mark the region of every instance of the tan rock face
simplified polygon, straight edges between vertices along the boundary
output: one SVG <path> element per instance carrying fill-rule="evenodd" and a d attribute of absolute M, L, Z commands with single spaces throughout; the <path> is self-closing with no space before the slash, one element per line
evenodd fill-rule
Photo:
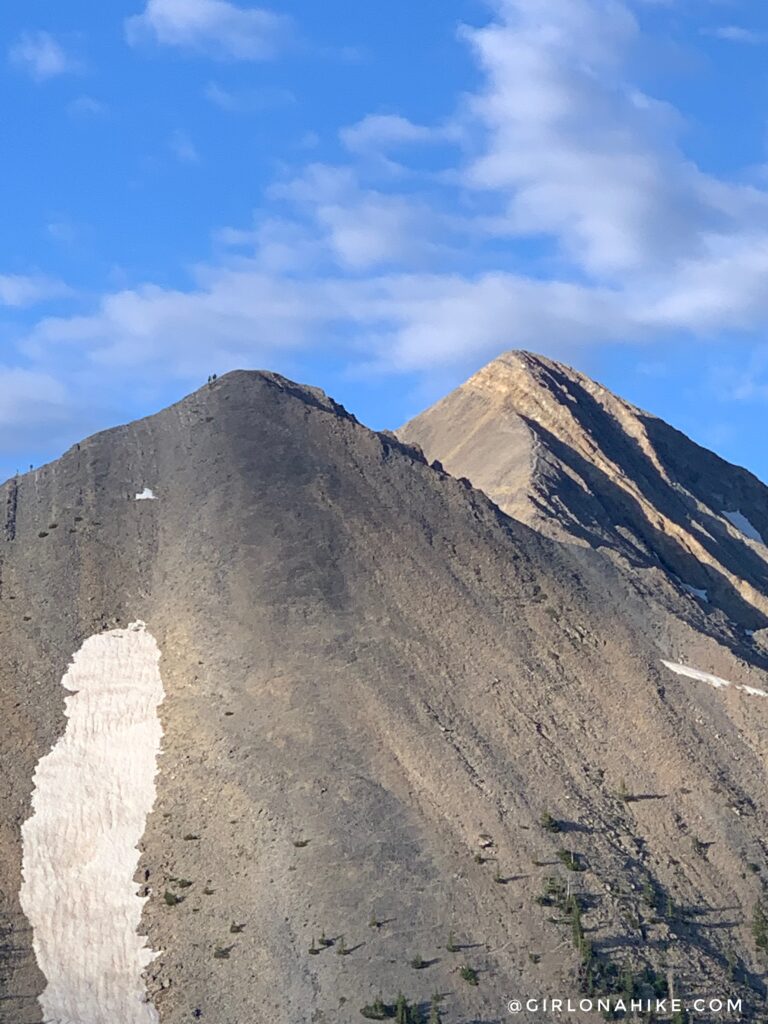
<path fill-rule="evenodd" d="M 555 538 L 599 548 L 635 569 L 658 569 L 688 601 L 709 602 L 744 628 L 763 628 L 768 622 L 768 517 L 768 489 L 748 472 L 725 462 L 658 419 L 638 409 L 573 369 L 529 353 L 509 352 L 488 365 L 450 395 L 401 429 L 401 438 L 421 445 L 429 459 L 439 459 L 453 475 L 464 476 L 487 493 L 503 510 Z"/>

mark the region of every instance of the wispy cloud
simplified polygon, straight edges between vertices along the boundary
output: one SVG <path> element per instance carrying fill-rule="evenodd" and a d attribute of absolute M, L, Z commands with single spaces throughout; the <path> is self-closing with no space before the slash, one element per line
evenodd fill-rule
<path fill-rule="evenodd" d="M 195 164 L 200 162 L 200 155 L 194 143 L 185 132 L 177 129 L 172 135 L 169 141 L 169 148 L 176 159 L 181 163 Z"/>
<path fill-rule="evenodd" d="M 0 275 L 0 306 L 12 308 L 21 308 L 30 307 L 49 300 L 67 296 L 70 292 L 67 286 L 61 282 L 47 277 L 16 275 L 7 275 Z"/>
<path fill-rule="evenodd" d="M 43 31 L 23 33 L 11 47 L 8 54 L 11 64 L 31 77 L 39 83 L 52 78 L 83 70 L 80 62 L 66 52 L 62 46 L 49 32 Z"/>
<path fill-rule="evenodd" d="M 269 88 L 254 90 L 234 90 L 228 89 L 215 82 L 209 82 L 204 91 L 205 98 L 216 107 L 227 112 L 244 114 L 253 113 L 289 106 L 296 104 L 296 95 L 288 89 Z"/>
<path fill-rule="evenodd" d="M 474 95 L 458 99 L 454 116 L 438 125 L 421 125 L 395 114 L 370 116 L 340 133 L 347 155 L 339 166 L 308 161 L 284 176 L 263 198 L 252 225 L 219 233 L 217 257 L 196 270 L 187 288 L 169 289 L 150 284 L 105 295 L 92 310 L 78 317 L 47 317 L 34 326 L 26 340 L 31 352 L 79 352 L 89 366 L 106 374 L 117 365 L 144 377 L 150 369 L 184 378 L 205 375 L 206 367 L 275 362 L 281 353 L 301 351 L 334 337 L 335 353 L 355 367 L 424 372 L 471 364 L 517 344 L 567 356 L 575 347 L 673 337 L 761 336 L 768 328 L 768 191 L 707 173 L 687 156 L 679 141 L 683 120 L 673 107 L 638 90 L 629 73 L 641 31 L 630 6 L 617 0 L 499 0 L 490 23 L 461 33 L 482 75 Z M 369 155 L 398 149 L 398 159 L 408 160 L 408 147 L 437 141 L 460 143 L 438 149 L 441 169 L 409 168 L 398 176 Z M 536 250 L 535 273 L 528 252 Z"/>
<path fill-rule="evenodd" d="M 127 40 L 134 46 L 148 40 L 161 45 L 176 47 L 220 59 L 249 61 L 271 59 L 281 52 L 291 38 L 292 22 L 290 18 L 263 8 L 238 6 L 225 0 L 147 0 L 145 10 L 140 14 L 130 17 L 125 24 Z"/>
<path fill-rule="evenodd" d="M 87 95 L 81 95 L 70 102 L 67 107 L 67 112 L 70 116 L 78 118 L 97 118 L 102 116 L 107 113 L 107 108 L 105 104 L 91 96 Z"/>
<path fill-rule="evenodd" d="M 751 45 L 760 45 L 768 43 L 768 33 L 754 30 L 739 26 L 733 25 L 727 25 L 705 30 L 705 34 L 724 40 L 739 43 Z"/>

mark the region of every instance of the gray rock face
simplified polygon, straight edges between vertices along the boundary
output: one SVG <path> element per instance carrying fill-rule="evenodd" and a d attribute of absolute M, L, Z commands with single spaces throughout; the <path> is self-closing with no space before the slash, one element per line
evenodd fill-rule
<path fill-rule="evenodd" d="M 0 1022 L 41 1024 L 39 997 L 46 985 L 20 901 L 23 824 L 32 816 L 33 772 L 65 732 L 63 675 L 87 638 L 142 620 L 160 649 L 162 743 L 155 804 L 142 839 L 138 875 L 148 947 L 161 953 L 147 968 L 145 984 L 162 1024 L 202 1020 L 219 1024 L 355 1022 L 379 994 L 391 1005 L 399 992 L 425 1007 L 440 992 L 446 1022 L 504 1021 L 509 998 L 617 988 L 622 971 L 647 993 L 671 973 L 677 993 L 733 992 L 755 1001 L 761 967 L 749 925 L 766 870 L 765 704 L 737 686 L 767 688 L 757 647 L 737 648 L 725 615 L 706 626 L 648 598 L 608 560 L 587 547 L 555 541 L 506 516 L 480 492 L 427 463 L 417 448 L 367 430 L 322 393 L 265 373 L 233 373 L 152 418 L 92 437 L 52 464 L 4 485 L 0 502 L 7 515 L 0 550 L 0 756 Z M 723 690 L 669 671 L 661 659 L 693 666 L 735 684 Z M 752 506 L 746 473 L 738 508 L 760 530 L 768 525 Z M 582 925 L 575 923 L 569 891 L 578 897 Z"/>

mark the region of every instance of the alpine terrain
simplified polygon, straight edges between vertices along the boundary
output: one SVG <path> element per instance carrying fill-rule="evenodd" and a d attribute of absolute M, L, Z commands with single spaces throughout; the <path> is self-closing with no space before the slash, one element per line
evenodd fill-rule
<path fill-rule="evenodd" d="M 322 392 L 265 372 L 231 372 L 156 416 L 93 436 L 51 463 L 3 485 L 0 568 L 0 1020 L 5 1024 L 351 1024 L 369 1019 L 456 1024 L 501 1024 L 513 998 L 742 998 L 744 1021 L 763 1019 L 768 929 L 763 903 L 768 876 L 768 651 L 761 632 L 768 623 L 768 504 L 765 486 L 573 371 L 534 355 L 506 354 L 396 435 L 371 432 Z M 561 1020 L 601 1019 L 578 1009 Z M 544 1019 L 525 1007 L 518 1020 Z"/>

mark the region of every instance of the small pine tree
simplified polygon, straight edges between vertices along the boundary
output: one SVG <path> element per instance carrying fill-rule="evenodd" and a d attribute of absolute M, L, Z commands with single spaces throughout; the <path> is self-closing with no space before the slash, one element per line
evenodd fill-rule
<path fill-rule="evenodd" d="M 317 955 L 321 952 L 317 945 L 315 940 L 315 936 L 313 934 L 311 946 L 308 951 L 311 955 Z"/>
<path fill-rule="evenodd" d="M 473 986 L 477 986 L 479 982 L 478 974 L 476 970 L 468 965 L 465 965 L 460 968 L 459 974 L 464 981 Z"/>
<path fill-rule="evenodd" d="M 345 942 L 345 936 L 342 934 L 339 938 L 337 947 L 336 951 L 338 955 L 345 956 L 348 952 Z"/>
<path fill-rule="evenodd" d="M 403 994 L 399 992 L 395 1007 L 395 1020 L 396 1024 L 410 1024 L 409 1020 L 410 1016 L 409 1007 L 407 1002 Z"/>
<path fill-rule="evenodd" d="M 446 947 L 447 951 L 451 953 L 455 953 L 460 950 L 455 941 L 454 931 L 450 931 Z"/>
<path fill-rule="evenodd" d="M 630 802 L 631 797 L 625 781 L 623 778 L 620 783 L 618 795 L 621 800 L 626 803 Z"/>
<path fill-rule="evenodd" d="M 755 905 L 753 912 L 752 923 L 752 933 L 757 949 L 763 951 L 768 950 L 768 919 L 761 901 L 758 901 Z"/>
<path fill-rule="evenodd" d="M 621 985 L 622 993 L 627 1000 L 631 1000 L 635 992 L 635 980 L 630 961 L 628 959 L 624 965 L 621 977 Z"/>
<path fill-rule="evenodd" d="M 552 833 L 558 833 L 562 830 L 559 822 L 548 812 L 544 812 L 541 816 L 540 821 L 541 827 L 546 831 Z"/>
<path fill-rule="evenodd" d="M 656 909 L 657 896 L 655 888 L 650 880 L 647 880 L 643 887 L 643 899 L 647 907 L 653 910 Z"/>

